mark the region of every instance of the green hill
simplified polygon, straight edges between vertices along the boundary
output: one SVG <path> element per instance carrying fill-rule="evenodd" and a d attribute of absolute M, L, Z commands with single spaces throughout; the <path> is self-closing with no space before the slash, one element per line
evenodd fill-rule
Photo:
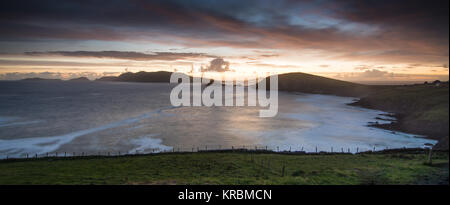
<path fill-rule="evenodd" d="M 354 83 L 333 79 L 314 75 L 303 73 L 289 73 L 285 74 L 278 75 L 278 89 L 281 91 L 300 92 L 318 94 L 325 94 L 343 96 L 348 96 L 355 97 L 366 96 L 369 92 L 370 86 Z"/>
<path fill-rule="evenodd" d="M 279 88 L 280 91 L 298 92 L 318 94 L 325 94 L 341 96 L 359 97 L 361 99 L 351 105 L 394 113 L 398 120 L 390 124 L 378 125 L 372 125 L 381 128 L 423 135 L 441 141 L 436 148 L 448 150 L 449 120 L 449 97 L 448 82 L 437 82 L 430 84 L 402 85 L 365 85 L 338 80 L 313 75 L 304 73 L 286 73 L 278 76 Z"/>
<path fill-rule="evenodd" d="M 399 121 L 388 125 L 379 125 L 378 127 L 425 135 L 438 140 L 447 137 L 447 148 L 448 150 L 449 118 L 449 90 L 448 83 L 443 83 L 438 86 L 433 84 L 408 85 L 400 86 L 374 86 L 370 95 L 363 97 L 358 102 L 351 104 L 354 105 L 395 113 Z"/>

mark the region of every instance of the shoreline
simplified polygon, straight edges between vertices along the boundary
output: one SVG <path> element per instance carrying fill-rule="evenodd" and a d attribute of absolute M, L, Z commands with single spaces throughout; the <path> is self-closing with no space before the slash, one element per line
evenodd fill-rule
<path fill-rule="evenodd" d="M 359 107 L 369 109 L 373 109 L 389 113 L 388 117 L 394 117 L 396 120 L 386 124 L 377 124 L 373 123 L 366 125 L 368 126 L 382 129 L 387 130 L 394 132 L 402 132 L 411 134 L 416 135 L 421 135 L 428 139 L 439 141 L 432 147 L 441 150 L 449 150 L 448 140 L 448 136 L 444 136 L 434 135 L 424 130 L 418 128 L 412 129 L 405 125 L 405 121 L 406 115 L 380 108 L 377 108 L 377 106 L 369 105 L 363 102 L 360 98 L 358 101 L 347 104 L 347 105 Z"/>

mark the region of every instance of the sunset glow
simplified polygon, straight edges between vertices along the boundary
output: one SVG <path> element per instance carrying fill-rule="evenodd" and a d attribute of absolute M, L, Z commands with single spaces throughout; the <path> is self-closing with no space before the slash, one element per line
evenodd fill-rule
<path fill-rule="evenodd" d="M 96 1 L 89 4 L 78 4 L 75 0 L 57 4 L 52 1 L 34 1 L 25 3 L 14 1 L 1 3 L 0 22 L 0 80 L 10 80 L 28 77 L 60 78 L 65 79 L 83 76 L 93 79 L 103 76 L 115 76 L 127 71 L 176 71 L 190 73 L 208 65 L 212 59 L 220 58 L 229 63 L 229 71 L 216 75 L 237 76 L 265 75 L 276 73 L 303 72 L 357 82 L 382 81 L 413 81 L 448 80 L 449 63 L 448 1 L 427 2 L 421 1 L 406 5 L 401 2 L 377 1 L 362 5 L 355 1 L 336 2 L 326 1 L 266 1 L 167 1 Z"/>

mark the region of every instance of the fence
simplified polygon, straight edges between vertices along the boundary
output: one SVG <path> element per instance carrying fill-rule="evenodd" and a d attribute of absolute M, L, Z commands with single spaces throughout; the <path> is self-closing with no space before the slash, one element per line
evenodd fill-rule
<path fill-rule="evenodd" d="M 166 153 L 216 152 L 267 152 L 289 154 L 352 154 L 376 152 L 378 151 L 398 149 L 427 149 L 430 147 L 400 148 L 378 147 L 374 146 L 370 148 L 366 147 L 352 147 L 354 148 L 346 147 L 332 147 L 325 149 L 323 147 L 313 146 L 315 147 L 307 146 L 273 146 L 249 145 L 233 146 L 211 145 L 205 145 L 203 146 L 198 146 L 186 148 L 187 147 L 173 147 L 170 149 L 162 149 L 158 148 L 150 149 L 126 151 L 115 150 L 111 151 L 100 151 L 62 152 L 29 153 L 13 154 L 7 154 L 0 157 L 0 159 L 27 159 L 31 158 L 60 157 L 94 157 L 119 156 L 144 155 Z"/>

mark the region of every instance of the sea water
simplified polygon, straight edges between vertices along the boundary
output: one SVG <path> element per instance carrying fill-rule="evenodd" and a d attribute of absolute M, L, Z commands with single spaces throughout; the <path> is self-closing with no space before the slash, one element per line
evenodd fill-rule
<path fill-rule="evenodd" d="M 24 157 L 27 153 L 31 156 L 49 153 L 81 153 L 90 154 L 142 153 L 168 151 L 190 151 L 194 150 L 239 148 L 301 151 L 313 152 L 318 151 L 353 152 L 377 149 L 409 147 L 424 147 L 426 143 L 435 144 L 434 140 L 426 139 L 422 136 L 380 129 L 368 126 L 370 122 L 389 123 L 395 119 L 385 116 L 385 112 L 346 105 L 357 99 L 337 96 L 279 92 L 279 110 L 277 116 L 272 118 L 259 118 L 259 107 L 175 107 L 170 104 L 170 91 L 175 85 L 164 83 L 79 82 L 41 82 L 1 81 L 0 86 L 0 159 L 7 156 Z"/>

